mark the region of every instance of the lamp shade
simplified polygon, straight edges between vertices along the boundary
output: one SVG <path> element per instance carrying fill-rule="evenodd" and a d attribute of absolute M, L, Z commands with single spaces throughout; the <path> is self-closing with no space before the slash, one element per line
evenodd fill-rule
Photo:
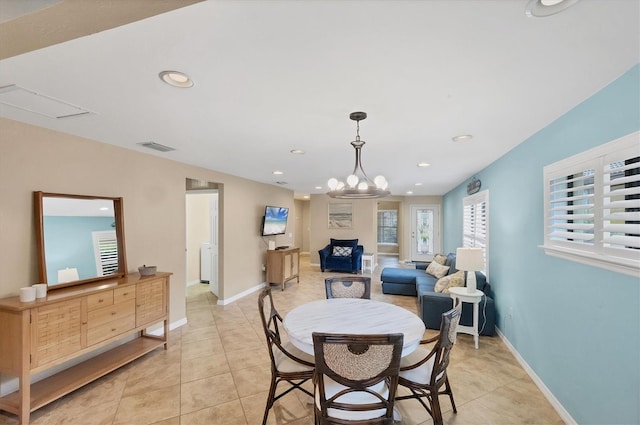
<path fill-rule="evenodd" d="M 456 253 L 456 263 L 455 267 L 459 270 L 470 271 L 484 270 L 484 259 L 483 252 L 482 248 L 457 248 Z"/>

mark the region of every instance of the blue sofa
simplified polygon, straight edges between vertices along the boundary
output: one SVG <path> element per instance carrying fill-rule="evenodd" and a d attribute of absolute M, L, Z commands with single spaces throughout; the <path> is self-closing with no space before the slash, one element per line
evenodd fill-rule
<path fill-rule="evenodd" d="M 382 293 L 416 296 L 418 301 L 418 310 L 426 327 L 432 329 L 440 329 L 441 315 L 453 307 L 453 301 L 449 295 L 433 291 L 438 278 L 424 272 L 429 263 L 422 263 L 411 269 L 386 267 L 381 271 Z M 490 285 L 482 272 L 476 272 L 477 288 L 486 293 L 479 305 L 479 329 L 481 335 L 495 335 L 495 306 Z M 463 303 L 460 324 L 471 327 L 473 320 L 473 306 L 469 303 Z M 445 265 L 449 267 L 448 275 L 458 272 L 455 266 L 455 254 L 449 253 Z"/>
<path fill-rule="evenodd" d="M 361 270 L 362 260 L 362 255 L 364 251 L 363 246 L 358 244 L 358 239 L 335 239 L 331 238 L 329 244 L 322 249 L 318 251 L 320 258 L 320 265 L 322 273 L 326 270 L 338 271 L 352 273 L 356 273 Z M 346 250 L 339 248 L 347 248 Z M 333 248 L 338 247 L 338 250 Z"/>

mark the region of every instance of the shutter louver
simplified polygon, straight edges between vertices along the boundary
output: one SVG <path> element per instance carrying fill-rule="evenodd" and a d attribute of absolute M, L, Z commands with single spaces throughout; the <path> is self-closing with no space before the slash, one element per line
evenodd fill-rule
<path fill-rule="evenodd" d="M 548 237 L 553 240 L 574 243 L 594 244 L 594 169 L 587 169 L 575 174 L 555 178 L 549 182 L 550 206 Z"/>
<path fill-rule="evenodd" d="M 631 150 L 627 152 L 622 151 L 606 156 L 603 171 L 603 187 L 602 191 L 604 212 L 602 222 L 603 235 L 602 240 L 605 248 L 616 250 L 616 255 L 640 257 L 640 205 L 640 156 L 631 157 L 635 152 Z"/>

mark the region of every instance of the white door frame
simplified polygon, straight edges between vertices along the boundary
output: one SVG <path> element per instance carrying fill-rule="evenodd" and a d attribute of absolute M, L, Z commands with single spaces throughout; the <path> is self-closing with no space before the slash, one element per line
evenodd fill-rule
<path fill-rule="evenodd" d="M 212 293 L 218 297 L 219 297 L 219 278 L 218 274 L 219 250 L 219 230 L 218 226 L 219 220 L 219 213 L 218 209 L 219 203 L 219 194 L 217 189 L 210 197 L 209 211 L 210 221 L 210 237 L 211 265 L 210 276 L 211 276 L 209 288 Z"/>

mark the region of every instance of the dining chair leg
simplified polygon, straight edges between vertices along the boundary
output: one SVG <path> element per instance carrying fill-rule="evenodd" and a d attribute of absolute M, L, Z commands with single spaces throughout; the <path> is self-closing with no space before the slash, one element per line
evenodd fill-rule
<path fill-rule="evenodd" d="M 451 387 L 447 376 L 445 380 L 445 394 L 448 394 L 452 405 L 453 411 L 456 415 L 457 414 L 457 410 L 454 399 Z"/>
<path fill-rule="evenodd" d="M 442 414 L 439 401 L 439 396 L 437 392 L 435 394 L 433 393 L 429 396 L 429 400 L 431 405 L 432 417 L 433 417 L 434 425 L 443 425 L 443 421 Z"/>
<path fill-rule="evenodd" d="M 275 379 L 272 379 L 266 404 L 262 425 L 266 425 L 268 417 L 269 412 L 272 407 L 274 403 L 274 400 L 277 383 Z"/>

